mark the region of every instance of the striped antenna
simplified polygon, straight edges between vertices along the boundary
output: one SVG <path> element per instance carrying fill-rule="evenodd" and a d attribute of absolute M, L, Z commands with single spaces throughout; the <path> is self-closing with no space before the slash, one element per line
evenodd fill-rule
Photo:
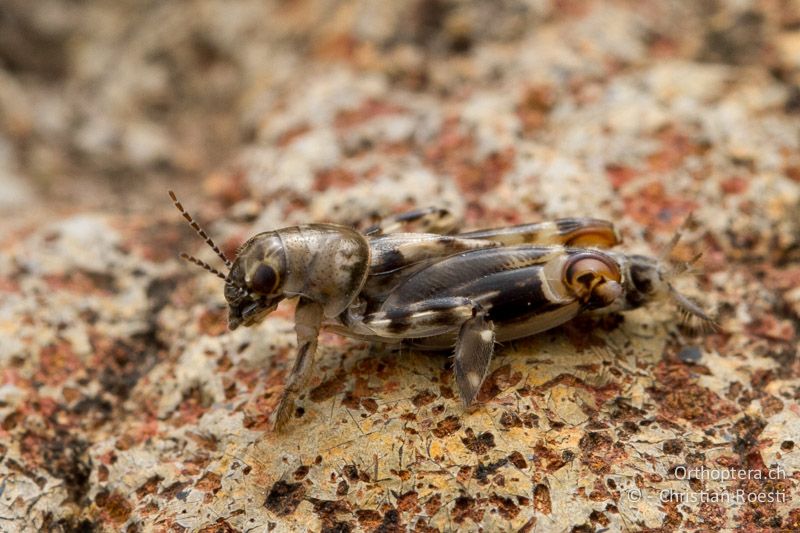
<path fill-rule="evenodd" d="M 231 262 L 208 235 L 184 208 L 172 190 L 169 190 L 168 193 L 175 206 L 186 220 L 190 223 L 191 226 L 205 241 L 223 261 L 229 270 L 232 266 Z"/>
<path fill-rule="evenodd" d="M 224 281 L 228 281 L 225 275 L 219 271 L 212 267 L 207 263 L 193 256 L 189 255 L 185 253 L 181 253 L 180 257 L 201 267 L 211 273 L 215 275 Z"/>

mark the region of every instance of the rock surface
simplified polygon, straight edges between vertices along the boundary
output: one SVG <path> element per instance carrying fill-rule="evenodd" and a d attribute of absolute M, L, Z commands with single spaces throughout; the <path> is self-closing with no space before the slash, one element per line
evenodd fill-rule
<path fill-rule="evenodd" d="M 332 0 L 159 3 L 154 4 L 9 0 L 0 19 L 0 513 L 1 531 L 415 531 L 799 530 L 800 399 L 800 73 L 797 2 L 635 3 L 436 1 L 406 3 Z M 378 215 L 436 203 L 453 209 L 470 228 L 585 214 L 616 221 L 631 252 L 656 255 L 691 212 L 696 222 L 672 255 L 683 262 L 703 251 L 698 273 L 680 287 L 717 312 L 719 331 L 697 336 L 678 329 L 679 313 L 666 303 L 604 320 L 582 319 L 539 336 L 499 346 L 477 408 L 465 412 L 456 399 L 449 357 L 405 350 L 401 354 L 324 333 L 317 368 L 286 435 L 272 433 L 268 424 L 294 355 L 292 304 L 283 305 L 259 327 L 228 332 L 220 280 L 176 259 L 183 249 L 217 265 L 165 196 L 172 187 L 228 254 L 255 232 L 315 220 L 357 225 Z"/>

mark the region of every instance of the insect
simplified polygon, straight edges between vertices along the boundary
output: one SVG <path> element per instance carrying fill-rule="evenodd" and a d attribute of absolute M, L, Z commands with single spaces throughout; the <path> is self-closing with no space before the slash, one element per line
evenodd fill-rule
<path fill-rule="evenodd" d="M 243 243 L 233 261 L 227 258 L 182 206 L 173 192 L 169 192 L 175 206 L 225 264 L 227 275 L 191 255 L 180 255 L 224 280 L 230 330 L 257 325 L 285 299 L 296 298 L 295 323 L 298 353 L 275 413 L 274 426 L 277 431 L 285 427 L 304 383 L 313 370 L 318 334 L 323 327 L 349 337 L 388 343 L 403 343 L 419 349 L 454 350 L 454 375 L 462 402 L 468 407 L 475 399 L 488 370 L 495 343 L 525 337 L 556 327 L 581 314 L 614 312 L 637 308 L 664 297 L 673 300 L 685 315 L 713 325 L 712 319 L 694 302 L 677 291 L 672 284 L 674 277 L 687 269 L 693 261 L 676 268 L 666 261 L 666 253 L 656 258 L 607 250 L 622 241 L 611 222 L 592 218 L 576 218 L 451 234 L 456 228 L 454 217 L 446 210 L 432 208 L 413 211 L 390 217 L 361 233 L 348 226 L 329 224 L 308 224 L 259 233 Z M 400 232 L 404 223 L 420 223 L 427 231 L 418 233 Z M 680 236 L 677 232 L 668 249 L 674 247 Z"/>

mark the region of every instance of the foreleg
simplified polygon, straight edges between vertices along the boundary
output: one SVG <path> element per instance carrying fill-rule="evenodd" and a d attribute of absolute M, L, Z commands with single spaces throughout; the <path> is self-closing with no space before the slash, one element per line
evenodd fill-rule
<path fill-rule="evenodd" d="M 284 429 L 294 408 L 294 402 L 307 379 L 313 366 L 317 345 L 317 341 L 323 315 L 323 308 L 320 304 L 304 298 L 300 298 L 295 313 L 295 327 L 297 338 L 297 356 L 276 410 L 273 427 L 276 432 Z"/>

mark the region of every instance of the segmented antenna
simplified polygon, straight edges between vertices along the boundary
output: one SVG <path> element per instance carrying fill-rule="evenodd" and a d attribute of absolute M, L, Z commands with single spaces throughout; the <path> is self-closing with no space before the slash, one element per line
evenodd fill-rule
<path fill-rule="evenodd" d="M 228 281 L 225 275 L 216 269 L 212 267 L 207 263 L 195 257 L 185 253 L 181 253 L 180 257 L 201 267 L 211 273 L 222 279 L 224 281 Z"/>
<path fill-rule="evenodd" d="M 175 206 L 186 220 L 190 223 L 191 226 L 205 241 L 223 261 L 228 269 L 232 268 L 232 263 L 224 254 L 209 236 L 183 207 L 173 191 L 169 189 L 168 193 Z M 216 272 L 216 271 L 212 269 L 206 263 L 200 264 L 209 271 Z"/>

